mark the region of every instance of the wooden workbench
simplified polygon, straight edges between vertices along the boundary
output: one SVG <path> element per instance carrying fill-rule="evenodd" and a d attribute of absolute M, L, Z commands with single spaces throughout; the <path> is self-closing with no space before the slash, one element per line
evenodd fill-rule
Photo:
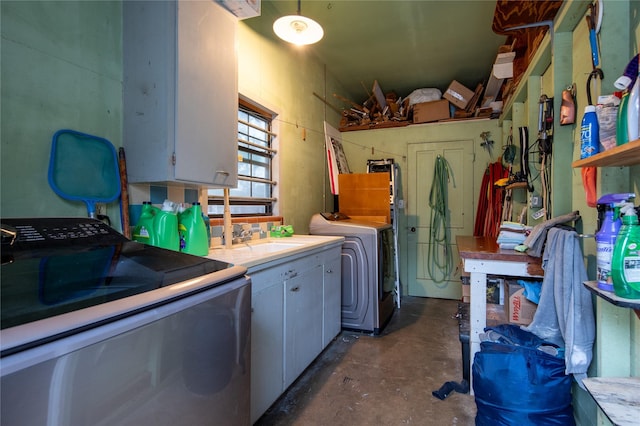
<path fill-rule="evenodd" d="M 494 238 L 487 237 L 457 236 L 456 241 L 459 254 L 464 266 L 464 271 L 470 273 L 470 369 L 471 373 L 475 353 L 480 350 L 480 342 L 479 335 L 484 332 L 487 317 L 486 310 L 486 288 L 487 275 L 510 277 L 535 278 L 539 279 L 543 277 L 544 272 L 541 265 L 541 259 L 513 250 L 506 250 L 500 249 Z M 470 382 L 470 390 L 473 395 L 473 388 Z"/>

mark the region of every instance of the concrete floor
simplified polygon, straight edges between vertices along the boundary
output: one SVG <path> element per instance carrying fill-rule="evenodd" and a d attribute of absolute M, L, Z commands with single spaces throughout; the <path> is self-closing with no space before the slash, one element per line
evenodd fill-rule
<path fill-rule="evenodd" d="M 456 317 L 458 301 L 412 297 L 405 297 L 386 328 L 378 337 L 343 330 L 337 337 L 288 390 L 258 421 L 255 425 L 408 425 L 474 425 L 476 409 L 473 395 L 452 392 L 444 401 L 434 397 L 432 391 L 437 390 L 447 381 L 462 381 L 461 347 Z"/>

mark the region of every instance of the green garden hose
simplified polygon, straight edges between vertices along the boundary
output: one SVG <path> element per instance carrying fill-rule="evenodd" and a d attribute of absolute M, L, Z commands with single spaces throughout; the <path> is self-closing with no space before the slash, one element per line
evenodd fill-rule
<path fill-rule="evenodd" d="M 427 268 L 430 278 L 436 283 L 441 283 L 447 279 L 452 271 L 453 267 L 452 254 L 450 249 L 449 232 L 447 228 L 447 205 L 448 195 L 447 188 L 450 176 L 450 166 L 444 157 L 438 155 L 435 163 L 433 180 L 429 197 L 429 205 L 431 209 L 430 228 L 427 258 Z M 434 277 L 435 268 L 439 269 L 441 276 L 438 278 Z"/>

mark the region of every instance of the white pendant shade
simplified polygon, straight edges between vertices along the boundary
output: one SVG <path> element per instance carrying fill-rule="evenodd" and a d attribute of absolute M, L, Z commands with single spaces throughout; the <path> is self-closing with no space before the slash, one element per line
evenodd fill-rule
<path fill-rule="evenodd" d="M 311 19 L 300 15 L 288 15 L 280 18 L 275 21 L 273 25 L 273 29 L 277 36 L 290 43 L 298 45 L 306 45 L 315 43 L 322 39 L 324 32 L 322 28 L 318 23 Z"/>

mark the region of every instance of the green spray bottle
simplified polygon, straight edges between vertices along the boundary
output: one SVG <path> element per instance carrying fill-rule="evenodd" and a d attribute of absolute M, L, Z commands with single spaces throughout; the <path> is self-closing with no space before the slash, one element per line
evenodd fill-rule
<path fill-rule="evenodd" d="M 632 203 L 627 203 L 619 209 L 623 215 L 622 220 L 622 225 L 618 234 L 612 255 L 611 274 L 613 282 L 614 292 L 617 296 L 630 299 L 640 299 L 640 226 L 638 220 L 637 213 Z"/>
<path fill-rule="evenodd" d="M 196 202 L 189 208 L 178 214 L 179 225 L 180 247 L 181 251 L 187 253 L 200 256 L 207 256 L 209 249 L 209 245 L 206 226 L 202 216 L 202 212 L 200 203 Z"/>

